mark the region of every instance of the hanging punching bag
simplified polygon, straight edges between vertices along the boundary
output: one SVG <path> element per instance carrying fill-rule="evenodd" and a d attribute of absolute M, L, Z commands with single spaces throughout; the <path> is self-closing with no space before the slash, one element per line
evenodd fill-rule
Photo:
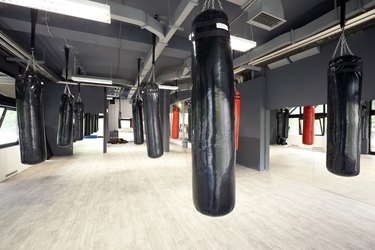
<path fill-rule="evenodd" d="M 282 137 L 283 139 L 287 139 L 289 135 L 289 111 L 288 109 L 284 109 L 283 113 L 283 117 L 282 132 Z"/>
<path fill-rule="evenodd" d="M 172 119 L 172 133 L 171 137 L 174 139 L 178 139 L 179 137 L 179 124 L 180 108 L 177 106 L 173 106 Z"/>
<path fill-rule="evenodd" d="M 57 145 L 61 147 L 70 147 L 73 141 L 73 126 L 74 104 L 74 97 L 70 92 L 68 89 L 70 87 L 66 86 L 66 89 L 64 94 L 62 94 L 60 101 L 59 117 L 57 137 Z"/>
<path fill-rule="evenodd" d="M 282 144 L 282 139 L 283 117 L 283 109 L 279 109 L 276 114 L 276 128 L 277 140 L 277 144 L 280 145 Z"/>
<path fill-rule="evenodd" d="M 191 107 L 191 103 L 189 103 L 188 106 L 188 140 L 191 144 L 192 130 L 192 122 Z"/>
<path fill-rule="evenodd" d="M 355 176 L 359 174 L 360 168 L 360 142 L 361 134 L 360 130 L 361 118 L 361 98 L 362 76 L 362 59 L 353 55 L 344 55 L 331 60 L 329 64 L 328 80 L 327 121 L 327 169 L 334 174 L 342 176 Z"/>
<path fill-rule="evenodd" d="M 134 143 L 138 145 L 139 145 L 144 143 L 143 126 L 142 107 L 143 104 L 141 99 L 136 97 L 136 98 L 133 99 L 132 108 L 133 121 L 133 125 Z"/>
<path fill-rule="evenodd" d="M 235 144 L 236 152 L 238 149 L 239 134 L 240 118 L 240 92 L 237 90 L 235 90 Z"/>
<path fill-rule="evenodd" d="M 34 71 L 29 69 L 21 75 L 17 75 L 15 83 L 16 89 L 16 105 L 19 136 L 19 141 L 21 156 L 21 162 L 24 164 L 36 164 L 45 161 L 47 156 L 45 130 L 44 116 L 42 94 L 43 86 Z"/>
<path fill-rule="evenodd" d="M 46 142 L 43 101 L 43 86 L 36 74 L 34 68 L 35 31 L 38 12 L 37 10 L 31 10 L 31 59 L 25 72 L 21 75 L 17 75 L 15 81 L 16 103 L 17 118 L 18 124 L 19 142 L 21 158 L 21 163 L 26 164 L 36 164 L 45 161 L 47 156 Z"/>
<path fill-rule="evenodd" d="M 84 136 L 89 136 L 90 134 L 90 130 L 89 115 L 87 112 L 84 116 L 84 124 L 85 122 L 84 126 L 85 126 L 84 132 Z"/>
<path fill-rule="evenodd" d="M 161 127 L 160 112 L 159 93 L 159 89 L 157 84 L 153 82 L 148 82 L 142 91 L 142 95 L 144 110 L 145 129 L 146 135 L 148 156 L 151 158 L 157 158 L 163 156 L 163 148 Z"/>
<path fill-rule="evenodd" d="M 84 106 L 83 102 L 79 101 L 75 103 L 74 108 L 74 139 L 77 140 L 83 140 L 83 128 L 84 110 Z"/>
<path fill-rule="evenodd" d="M 303 116 L 303 144 L 308 145 L 313 145 L 314 141 L 314 135 L 315 115 L 315 107 L 313 106 L 306 106 L 304 107 Z"/>
<path fill-rule="evenodd" d="M 235 177 L 234 166 L 235 162 L 234 111 L 234 92 L 233 65 L 228 20 L 227 15 L 222 11 L 208 9 L 199 14 L 193 22 L 192 78 L 193 82 L 192 97 L 192 156 L 193 178 L 193 198 L 196 209 L 203 214 L 211 216 L 222 216 L 232 211 L 235 205 Z"/>

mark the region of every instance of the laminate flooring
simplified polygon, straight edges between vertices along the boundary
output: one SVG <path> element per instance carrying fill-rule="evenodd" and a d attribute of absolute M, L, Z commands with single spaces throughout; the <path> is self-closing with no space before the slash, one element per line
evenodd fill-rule
<path fill-rule="evenodd" d="M 281 153 L 292 148 L 271 148 L 271 171 L 259 172 L 237 165 L 236 170 L 236 187 L 237 191 L 236 206 L 233 212 L 223 217 L 213 218 L 202 215 L 195 210 L 192 200 L 191 183 L 191 155 L 189 150 L 171 145 L 171 152 L 158 159 L 147 159 L 145 145 L 137 146 L 131 143 L 123 145 L 109 145 L 108 154 L 102 154 L 100 140 L 88 140 L 75 144 L 73 157 L 55 157 L 46 162 L 32 167 L 9 179 L 0 183 L 0 249 L 375 249 L 375 205 L 361 200 L 323 189 L 307 177 L 303 171 L 297 171 L 293 166 L 289 169 L 282 161 L 291 161 Z M 303 157 L 293 159 L 293 164 L 300 164 L 301 168 L 309 169 Z M 362 190 L 371 196 L 375 189 L 369 190 L 370 184 L 366 184 Z M 375 160 L 371 158 L 369 164 L 375 166 Z"/>

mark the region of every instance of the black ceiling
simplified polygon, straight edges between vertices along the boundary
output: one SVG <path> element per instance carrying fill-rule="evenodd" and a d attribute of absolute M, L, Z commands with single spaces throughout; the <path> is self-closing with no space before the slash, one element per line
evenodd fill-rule
<path fill-rule="evenodd" d="M 79 64 L 85 69 L 87 75 L 118 78 L 135 81 L 137 73 L 137 57 L 145 58 L 151 49 L 152 34 L 148 31 L 137 26 L 113 20 L 111 24 L 105 24 L 51 13 L 39 12 L 36 43 L 36 59 L 43 59 L 45 54 L 45 65 L 60 76 L 64 65 L 64 45 L 69 44 L 72 48 Z M 282 0 L 286 23 L 271 31 L 266 31 L 246 24 L 247 14 L 245 13 L 231 25 L 231 33 L 239 37 L 252 38 L 260 45 L 285 32 L 299 27 L 318 17 L 334 8 L 334 0 Z M 183 64 L 185 58 L 190 55 L 190 43 L 187 36 L 191 31 L 191 21 L 201 11 L 204 1 L 200 1 L 199 6 L 195 7 L 182 24 L 182 30 L 177 31 L 156 63 L 156 74 L 159 74 L 179 65 Z M 30 32 L 30 13 L 28 9 L 0 3 L 0 28 L 25 49 L 29 48 Z M 160 19 L 166 30 L 171 16 L 181 0 L 110 0 L 118 3 L 144 10 L 151 15 L 159 15 Z M 227 14 L 231 22 L 244 12 L 238 5 L 222 0 L 224 10 Z M 235 57 L 241 54 L 236 52 Z M 49 32 L 46 26 L 50 27 Z"/>

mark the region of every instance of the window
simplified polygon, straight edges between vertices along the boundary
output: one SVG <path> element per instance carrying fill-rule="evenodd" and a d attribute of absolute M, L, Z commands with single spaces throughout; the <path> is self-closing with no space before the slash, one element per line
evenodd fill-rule
<path fill-rule="evenodd" d="M 303 133 L 303 107 L 295 107 L 290 110 L 289 126 L 290 128 L 289 133 L 292 135 L 302 135 Z M 319 105 L 315 106 L 315 124 L 314 126 L 315 136 L 324 136 L 326 131 L 326 105 Z"/>
<path fill-rule="evenodd" d="M 0 107 L 0 115 L 1 113 L 0 120 L 0 147 L 4 147 L 16 144 L 18 140 L 17 118 L 17 114 L 15 110 L 8 108 Z"/>

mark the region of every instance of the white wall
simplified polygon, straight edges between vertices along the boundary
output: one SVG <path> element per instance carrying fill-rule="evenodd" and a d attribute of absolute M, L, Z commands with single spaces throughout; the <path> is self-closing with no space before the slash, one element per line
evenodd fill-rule
<path fill-rule="evenodd" d="M 119 105 L 119 101 L 117 98 L 115 101 L 115 104 L 109 104 L 108 108 L 109 114 L 109 118 L 108 116 L 109 122 L 109 131 L 118 130 L 118 119 Z M 122 119 L 128 119 L 132 118 L 132 104 L 128 101 L 130 100 L 121 100 L 121 107 Z"/>
<path fill-rule="evenodd" d="M 19 145 L 15 145 L 17 146 L 13 146 L 5 148 L 0 149 L 0 157 L 1 161 L 0 170 L 0 181 L 2 181 L 6 179 L 6 175 L 15 171 L 18 173 L 30 167 L 32 165 L 27 165 L 21 164 L 20 153 L 20 149 Z M 9 175 L 8 178 L 10 177 Z"/>

